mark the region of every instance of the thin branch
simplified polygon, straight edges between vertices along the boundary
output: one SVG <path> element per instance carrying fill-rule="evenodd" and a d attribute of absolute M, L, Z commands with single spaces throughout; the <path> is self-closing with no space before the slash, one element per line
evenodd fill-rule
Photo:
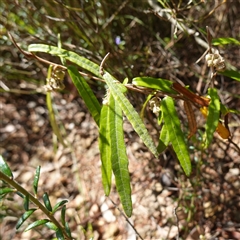
<path fill-rule="evenodd" d="M 109 196 L 108 198 L 119 211 L 121 214 L 125 219 L 128 223 L 133 229 L 138 237 L 142 240 L 143 240 L 142 236 L 140 235 L 136 229 L 129 220 L 123 212 L 117 205 Z"/>
<path fill-rule="evenodd" d="M 99 73 L 102 75 L 104 74 L 103 65 L 104 67 L 105 62 L 109 56 L 111 54 L 108 52 L 103 59 L 100 65 Z"/>
<path fill-rule="evenodd" d="M 179 238 L 180 229 L 179 228 L 179 221 L 178 217 L 176 213 L 176 209 L 178 208 L 178 206 L 174 208 L 173 213 L 175 217 L 176 221 L 177 228 L 178 230 L 178 234 L 176 238 L 176 240 L 180 239 Z"/>
<path fill-rule="evenodd" d="M 9 31 L 8 34 L 8 35 L 10 39 L 13 43 L 19 50 L 22 54 L 28 58 L 34 58 L 41 62 L 46 63 L 44 64 L 52 65 L 56 68 L 60 68 L 64 70 L 68 69 L 64 66 L 54 63 L 39 57 L 31 52 L 26 51 L 20 48 L 20 47 L 16 42 L 13 37 L 10 33 Z"/>

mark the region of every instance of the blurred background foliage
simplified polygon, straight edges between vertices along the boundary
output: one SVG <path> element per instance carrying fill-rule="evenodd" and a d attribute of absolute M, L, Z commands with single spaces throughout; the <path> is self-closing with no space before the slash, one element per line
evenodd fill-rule
<path fill-rule="evenodd" d="M 195 41 L 194 34 L 190 35 L 185 31 L 181 31 L 165 17 L 158 17 L 156 11 L 156 6 L 161 7 L 162 11 L 168 12 L 184 28 L 188 28 L 198 32 L 200 38 L 204 40 L 206 25 L 210 26 L 214 37 L 239 37 L 239 21 L 237 17 L 238 1 L 234 1 L 215 1 L 211 3 L 207 1 L 162 1 L 158 3 L 153 0 L 145 1 L 128 0 L 122 1 L 73 0 L 69 1 L 49 0 L 44 2 L 23 0 L 9 1 L 2 0 L 0 4 L 1 22 L 1 63 L 1 69 L 4 79 L 13 79 L 22 75 L 24 79 L 32 80 L 33 76 L 38 81 L 42 79 L 39 68 L 33 67 L 33 62 L 26 59 L 13 47 L 7 36 L 7 31 L 11 32 L 18 43 L 25 50 L 30 43 L 41 43 L 57 45 L 57 38 L 60 33 L 63 48 L 73 50 L 99 64 L 108 51 L 112 54 L 107 64 L 112 73 L 121 80 L 127 77 L 131 78 L 142 75 L 149 75 L 155 77 L 161 77 L 173 80 L 181 79 L 185 84 L 194 85 L 203 71 L 200 63 L 197 67 L 193 64 L 206 50 Z M 239 68 L 239 62 L 235 57 L 239 55 L 236 46 L 228 46 L 224 51 L 224 55 L 231 64 Z"/>

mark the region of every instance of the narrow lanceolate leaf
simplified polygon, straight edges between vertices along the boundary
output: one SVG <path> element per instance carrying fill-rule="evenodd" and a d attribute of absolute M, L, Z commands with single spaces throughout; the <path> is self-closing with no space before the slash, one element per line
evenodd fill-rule
<path fill-rule="evenodd" d="M 138 113 L 137 112 L 129 101 L 121 91 L 121 89 L 119 86 L 120 83 L 109 74 L 105 73 L 103 77 L 107 84 L 114 98 L 119 105 L 133 127 L 134 129 L 138 134 L 144 143 L 155 156 L 156 157 L 158 157 L 158 152 L 156 147 L 154 144 L 152 139 L 148 133 L 148 132 Z"/>
<path fill-rule="evenodd" d="M 66 209 L 66 205 L 64 205 L 61 211 L 61 220 L 63 227 L 65 224 L 65 219 Z"/>
<path fill-rule="evenodd" d="M 190 131 L 188 137 L 189 138 L 190 138 L 196 133 L 197 129 L 197 125 L 196 120 L 192 107 L 191 103 L 187 101 L 184 101 L 184 108 L 188 119 L 189 131 Z"/>
<path fill-rule="evenodd" d="M 59 202 L 53 207 L 52 213 L 54 213 L 62 206 L 68 202 L 68 200 L 63 200 Z"/>
<path fill-rule="evenodd" d="M 59 228 L 56 232 L 56 236 L 58 240 L 65 240 L 64 236 L 61 230 Z"/>
<path fill-rule="evenodd" d="M 225 70 L 224 72 L 220 72 L 219 74 L 229 77 L 238 81 L 240 81 L 240 72 L 239 71 L 231 70 Z"/>
<path fill-rule="evenodd" d="M 68 236 L 72 239 L 71 232 L 71 230 L 70 230 L 68 222 L 65 222 L 65 226 L 64 224 L 65 228 L 66 231 Z"/>
<path fill-rule="evenodd" d="M 51 212 L 52 212 L 52 208 L 51 203 L 49 197 L 47 193 L 44 193 L 43 195 L 43 199 L 45 207 Z"/>
<path fill-rule="evenodd" d="M 99 66 L 91 61 L 83 57 L 82 57 L 75 53 L 70 51 L 64 50 L 66 49 L 61 49 L 57 47 L 43 44 L 31 44 L 30 46 L 29 44 L 28 50 L 31 52 L 43 52 L 63 58 L 72 62 L 76 64 L 82 68 L 87 70 L 97 76 L 101 78 L 102 78 L 101 74 L 99 72 Z"/>
<path fill-rule="evenodd" d="M 231 44 L 240 45 L 240 41 L 234 38 L 217 38 L 212 40 L 212 45 L 216 46 L 219 45 L 224 45 Z"/>
<path fill-rule="evenodd" d="M 176 91 L 172 89 L 172 81 L 160 78 L 144 77 L 137 77 L 132 80 L 132 84 L 136 86 L 146 87 L 149 88 L 154 89 L 168 93 L 174 94 L 178 94 L 177 93 Z"/>
<path fill-rule="evenodd" d="M 109 105 L 103 105 L 101 111 L 100 120 L 99 141 L 99 145 L 101 160 L 102 166 L 101 164 L 102 180 L 105 194 L 107 197 L 110 193 L 111 185 L 112 174 L 111 155 L 110 135 L 109 124 L 110 126 L 109 119 L 109 115 L 110 109 Z"/>
<path fill-rule="evenodd" d="M 10 188 L 1 188 L 0 191 L 0 197 L 5 195 L 11 192 L 15 192 L 17 190 Z"/>
<path fill-rule="evenodd" d="M 29 195 L 25 195 L 27 196 L 24 196 L 24 205 L 23 203 L 24 207 L 24 208 L 27 212 L 29 209 Z"/>
<path fill-rule="evenodd" d="M 11 178 L 13 178 L 13 176 L 12 172 L 7 163 L 2 156 L 1 154 L 0 156 L 0 171 L 6 175 Z"/>
<path fill-rule="evenodd" d="M 33 212 L 37 210 L 38 209 L 31 209 L 27 211 L 26 211 L 19 219 L 16 225 L 16 229 L 19 229 L 21 226 L 26 220 L 28 218 L 33 214 Z"/>
<path fill-rule="evenodd" d="M 47 219 L 41 219 L 43 220 L 38 220 L 30 224 L 25 230 L 25 232 L 26 232 L 38 226 L 40 226 L 50 221 Z"/>
<path fill-rule="evenodd" d="M 72 66 L 69 66 L 68 68 L 68 72 L 70 76 L 80 95 L 84 101 L 86 105 L 92 116 L 97 124 L 98 126 L 99 124 L 99 123 L 101 107 L 99 103 L 92 90 L 84 78 L 79 73 L 76 67 Z"/>
<path fill-rule="evenodd" d="M 55 224 L 51 222 L 47 222 L 45 225 L 50 229 L 56 232 L 58 228 L 57 227 Z"/>
<path fill-rule="evenodd" d="M 38 188 L 38 184 L 40 175 L 40 172 L 41 166 L 38 166 L 36 170 L 36 172 L 34 178 L 33 186 L 34 194 L 37 195 Z"/>
<path fill-rule="evenodd" d="M 161 101 L 161 106 L 163 114 L 164 122 L 168 131 L 169 137 L 169 139 L 172 144 L 174 150 L 186 175 L 189 176 L 191 172 L 191 163 L 189 153 L 185 142 L 183 133 L 180 126 L 180 122 L 176 112 L 173 99 L 170 97 L 166 97 Z"/>
<path fill-rule="evenodd" d="M 123 121 L 122 110 L 111 94 L 110 96 L 109 105 L 110 110 L 108 123 L 109 122 L 110 133 L 111 143 L 111 157 L 112 169 L 115 176 L 117 190 L 120 196 L 121 201 L 124 210 L 127 216 L 130 217 L 132 213 L 131 189 L 130 184 L 130 178 L 128 168 L 128 160 L 126 152 L 126 147 L 124 142 Z"/>
<path fill-rule="evenodd" d="M 211 88 L 207 91 L 211 98 L 211 101 L 208 108 L 208 112 L 206 124 L 205 143 L 204 147 L 207 148 L 210 144 L 212 141 L 214 132 L 215 132 L 219 121 L 220 109 L 220 103 L 218 95 L 216 89 Z"/>

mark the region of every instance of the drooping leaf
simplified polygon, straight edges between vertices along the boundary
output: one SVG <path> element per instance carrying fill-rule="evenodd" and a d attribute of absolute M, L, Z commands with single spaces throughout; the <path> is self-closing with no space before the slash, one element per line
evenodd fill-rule
<path fill-rule="evenodd" d="M 28 218 L 33 214 L 33 212 L 37 210 L 38 209 L 31 209 L 27 211 L 26 211 L 19 219 L 16 225 L 16 229 L 19 229 L 21 226 L 26 220 Z"/>
<path fill-rule="evenodd" d="M 109 125 L 111 144 L 111 157 L 112 169 L 115 176 L 117 190 L 120 196 L 121 201 L 124 210 L 127 216 L 130 217 L 132 213 L 131 188 L 130 183 L 130 178 L 128 168 L 128 160 L 126 152 L 126 147 L 124 142 L 123 121 L 122 110 L 118 104 L 118 103 L 110 93 L 109 106 Z"/>
<path fill-rule="evenodd" d="M 97 76 L 101 78 L 102 78 L 101 74 L 99 72 L 100 67 L 96 64 L 89 60 L 83 57 L 82 57 L 75 53 L 70 51 L 64 50 L 66 49 L 61 49 L 57 47 L 43 44 L 31 44 L 30 46 L 29 44 L 28 50 L 31 52 L 43 52 L 48 53 L 52 55 L 58 56 L 65 59 L 70 61 L 76 64 L 82 68 L 87 70 Z"/>
<path fill-rule="evenodd" d="M 178 94 L 177 93 L 176 91 L 172 89 L 172 81 L 160 78 L 144 77 L 137 77 L 132 80 L 132 84 L 136 86 L 146 87 L 149 88 L 154 89 L 168 93 L 174 94 Z"/>
<path fill-rule="evenodd" d="M 34 178 L 33 185 L 34 194 L 37 195 L 38 188 L 38 184 L 40 175 L 41 166 L 38 166 L 36 170 Z"/>
<path fill-rule="evenodd" d="M 101 107 L 98 100 L 97 99 L 92 90 L 84 78 L 79 73 L 76 67 L 72 66 L 69 66 L 68 68 L 68 72 L 70 76 L 80 95 L 84 101 L 93 118 L 97 124 L 98 126 L 100 117 Z"/>
<path fill-rule="evenodd" d="M 34 228 L 45 224 L 46 223 L 50 221 L 47 219 L 41 219 L 43 220 L 38 220 L 30 224 L 25 230 L 25 232 L 26 232 Z"/>
<path fill-rule="evenodd" d="M 204 147 L 207 148 L 210 144 L 212 141 L 214 132 L 215 132 L 219 121 L 220 111 L 220 104 L 219 97 L 217 93 L 217 90 L 213 88 L 209 88 L 208 93 L 211 98 L 211 101 L 208 108 L 208 112 L 206 124 L 205 141 Z"/>
<path fill-rule="evenodd" d="M 43 199 L 45 207 L 51 212 L 52 212 L 52 208 L 51 203 L 49 197 L 47 193 L 44 193 L 43 195 Z"/>
<path fill-rule="evenodd" d="M 180 122 L 176 111 L 175 108 L 173 99 L 170 97 L 166 97 L 162 100 L 161 104 L 161 108 L 163 113 L 164 123 L 165 124 L 168 131 L 169 137 L 169 139 L 172 144 L 174 150 L 186 175 L 189 176 L 191 172 L 191 163 L 189 153 L 185 142 L 183 133 L 181 129 Z"/>
<path fill-rule="evenodd" d="M 111 74 L 105 73 L 103 77 L 107 84 L 114 98 L 119 105 L 133 127 L 134 129 L 138 134 L 144 143 L 154 155 L 156 157 L 158 157 L 158 153 L 156 147 L 153 142 L 153 141 L 148 132 L 138 113 L 137 112 L 129 101 L 121 91 L 119 87 L 120 82 L 119 82 L 110 75 Z"/>
<path fill-rule="evenodd" d="M 102 180 L 105 195 L 108 196 L 110 193 L 111 186 L 112 172 L 111 158 L 110 131 L 109 127 L 110 123 L 109 122 L 109 118 L 110 106 L 107 104 L 102 106 L 102 108 L 100 118 L 99 142 L 99 146 L 101 159 L 102 166 L 101 164 Z"/>
<path fill-rule="evenodd" d="M 13 175 L 11 170 L 6 162 L 2 156 L 1 154 L 0 156 L 0 171 L 6 175 L 11 178 L 13 178 Z"/>
<path fill-rule="evenodd" d="M 62 206 L 68 202 L 68 200 L 63 200 L 59 202 L 53 207 L 52 213 L 54 213 Z"/>

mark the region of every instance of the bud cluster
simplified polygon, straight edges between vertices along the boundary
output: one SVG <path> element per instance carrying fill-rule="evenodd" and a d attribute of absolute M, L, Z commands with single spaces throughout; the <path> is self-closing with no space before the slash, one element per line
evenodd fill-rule
<path fill-rule="evenodd" d="M 62 90 L 66 87 L 65 86 L 63 82 L 64 77 L 65 75 L 65 71 L 59 70 L 54 70 L 51 75 L 51 78 L 50 79 L 46 79 L 47 83 L 44 87 L 47 92 L 49 92 L 55 90 Z"/>
<path fill-rule="evenodd" d="M 226 67 L 225 65 L 225 61 L 223 57 L 220 55 L 218 50 L 214 49 L 212 49 L 213 53 L 208 53 L 205 57 L 205 59 L 207 62 L 208 67 L 214 67 L 216 71 L 224 71 Z"/>

